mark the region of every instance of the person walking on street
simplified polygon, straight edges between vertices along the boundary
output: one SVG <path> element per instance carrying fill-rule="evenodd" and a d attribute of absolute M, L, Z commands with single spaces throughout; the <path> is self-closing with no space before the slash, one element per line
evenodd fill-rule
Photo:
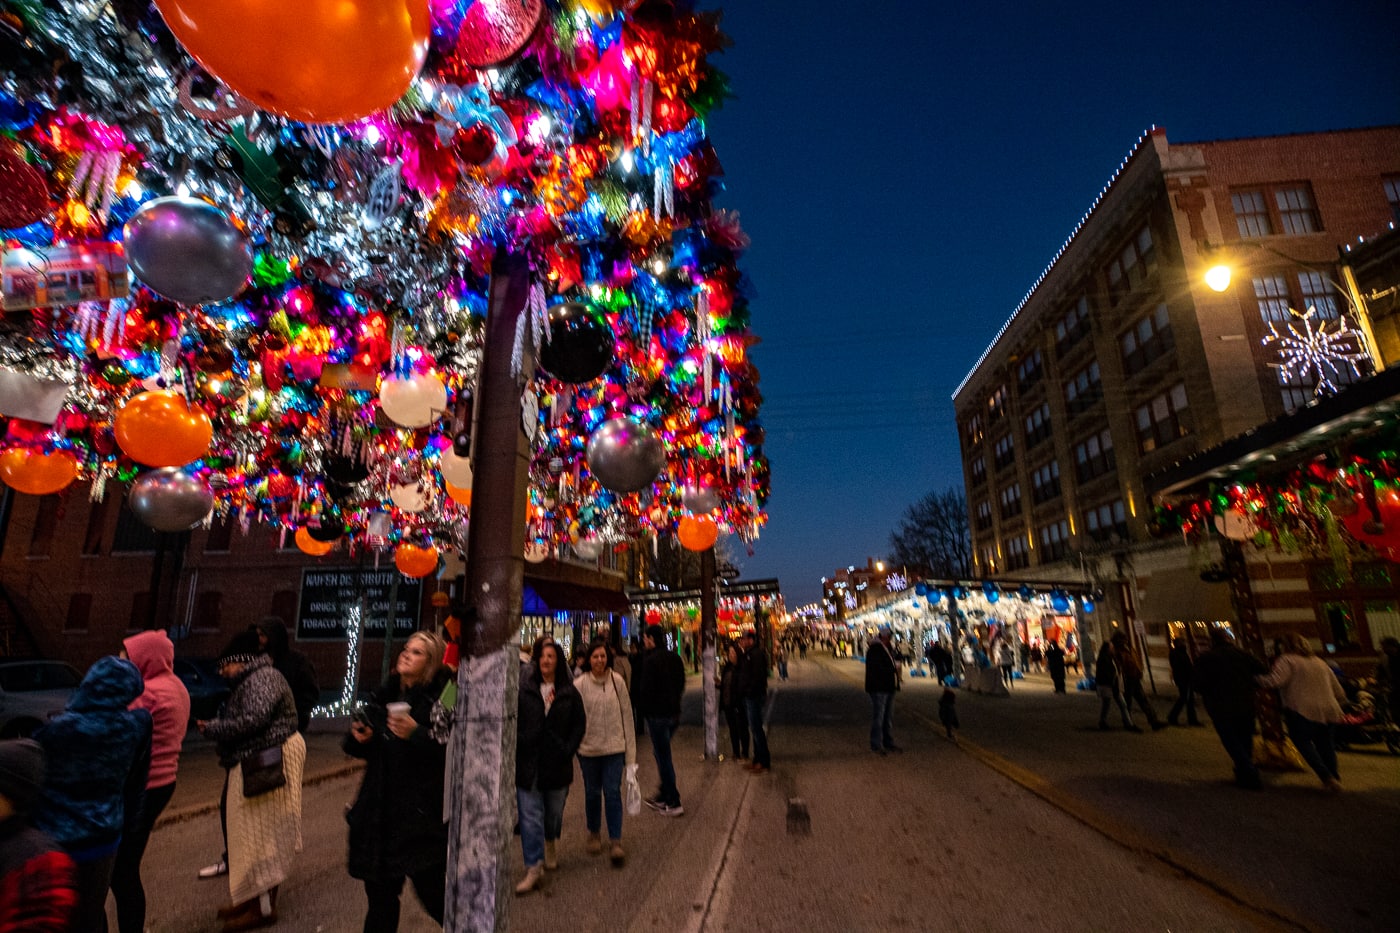
<path fill-rule="evenodd" d="M 995 646 L 995 662 L 1000 668 L 1004 685 L 1009 689 L 1012 685 L 1016 659 L 1016 651 L 1008 639 L 1003 636 L 999 636 Z"/>
<path fill-rule="evenodd" d="M 566 672 L 567 664 L 562 648 L 552 642 L 540 645 L 532 661 L 520 677 L 516 765 L 517 798 L 521 843 L 527 873 L 515 889 L 517 896 L 537 890 L 546 869 L 557 869 L 557 843 L 562 831 L 563 813 L 574 772 L 572 763 L 586 732 L 586 716 L 580 695 Z"/>
<path fill-rule="evenodd" d="M 959 722 L 956 707 L 956 691 L 951 687 L 945 685 L 939 703 L 939 719 L 945 730 L 945 735 L 948 740 L 956 742 L 955 730 L 959 727 Z"/>
<path fill-rule="evenodd" d="M 780 682 L 788 680 L 788 656 L 787 649 L 780 644 L 776 649 L 775 662 L 779 675 Z"/>
<path fill-rule="evenodd" d="M 270 656 L 274 667 L 287 681 L 292 691 L 297 713 L 297 731 L 306 734 L 313 709 L 319 704 L 320 691 L 313 665 L 305 654 L 290 647 L 287 629 L 281 618 L 271 615 L 255 626 L 261 651 Z"/>
<path fill-rule="evenodd" d="M 1119 631 L 1114 634 L 1111 640 L 1120 666 L 1123 699 L 1126 708 L 1130 711 L 1133 702 L 1137 702 L 1148 720 L 1152 731 L 1156 732 L 1166 728 L 1166 723 L 1159 718 L 1154 706 L 1147 697 L 1142 687 L 1144 672 L 1128 640 L 1126 633 Z"/>
<path fill-rule="evenodd" d="M 635 780 L 636 758 L 636 739 L 624 678 L 609 666 L 615 659 L 606 640 L 596 638 L 589 646 L 587 672 L 573 683 L 581 697 L 585 714 L 586 728 L 578 753 L 584 788 L 585 817 L 589 835 L 586 848 L 590 855 L 602 852 L 601 828 L 605 814 L 608 833 L 610 861 L 615 868 L 625 863 L 622 833 L 624 811 L 621 791 L 625 772 L 631 771 Z"/>
<path fill-rule="evenodd" d="M 447 834 L 442 811 L 446 747 L 432 736 L 432 710 L 447 681 L 442 664 L 446 644 L 434 633 L 417 632 L 408 638 L 389 677 L 371 695 L 363 709 L 355 715 L 341 745 L 346 755 L 367 762 L 356 798 L 346 815 L 348 827 L 348 873 L 363 882 L 368 901 L 363 933 L 393 933 L 398 929 L 404 880 L 409 879 L 424 910 L 441 926 L 444 916 Z"/>
<path fill-rule="evenodd" d="M 30 825 L 31 811 L 40 798 L 44 781 L 45 762 L 43 748 L 31 739 L 0 740 L 0 933 L 69 933 L 72 914 L 77 902 L 74 862 L 51 837 Z"/>
<path fill-rule="evenodd" d="M 1065 694 L 1066 666 L 1065 653 L 1058 641 L 1052 640 L 1044 647 L 1045 666 L 1052 680 L 1054 692 L 1058 694 Z"/>
<path fill-rule="evenodd" d="M 1317 657 L 1308 641 L 1298 633 L 1287 633 L 1284 637 L 1285 652 L 1276 659 L 1271 672 L 1255 677 L 1260 686 L 1279 689 L 1290 739 L 1329 792 L 1341 791 L 1341 786 L 1333 735 L 1336 723 L 1343 719 L 1341 704 L 1347 698 L 1336 676 L 1322 659 Z"/>
<path fill-rule="evenodd" d="M 740 646 L 742 653 L 740 661 L 739 688 L 742 697 L 749 731 L 753 745 L 753 761 L 747 768 L 754 774 L 763 774 L 771 769 L 771 760 L 763 722 L 764 707 L 767 694 L 768 669 L 766 652 L 757 642 L 754 632 L 746 629 L 740 635 Z"/>
<path fill-rule="evenodd" d="M 1202 726 L 1198 718 L 1195 704 L 1194 667 L 1184 638 L 1178 637 L 1173 643 L 1169 658 L 1173 681 L 1178 690 L 1178 699 L 1169 712 L 1167 722 L 1173 726 L 1180 726 L 1180 715 L 1184 708 L 1187 715 L 1187 721 L 1190 726 Z"/>
<path fill-rule="evenodd" d="M 270 655 L 261 653 L 256 632 L 249 630 L 234 637 L 219 656 L 219 674 L 231 683 L 232 691 L 219 718 L 195 723 L 202 734 L 215 741 L 220 764 L 226 769 L 221 808 L 228 848 L 227 865 L 231 906 L 220 909 L 226 933 L 275 925 L 278 889 L 290 872 L 292 860 L 301 847 L 301 784 L 306 754 L 305 740 L 297 730 L 297 713 L 292 691 L 285 678 L 274 667 Z"/>
<path fill-rule="evenodd" d="M 149 773 L 153 720 L 148 710 L 128 708 L 143 692 L 144 683 L 137 667 L 129 661 L 109 656 L 95 661 L 63 711 L 33 735 L 43 748 L 47 763 L 43 792 L 31 818 L 33 825 L 63 847 L 74 862 L 77 899 L 70 926 L 71 933 L 95 933 L 106 929 L 106 901 L 121 835 L 129 813 L 139 812 Z"/>
<path fill-rule="evenodd" d="M 646 724 L 657 768 L 660 786 L 657 794 L 643 801 L 652 809 L 666 816 L 678 817 L 684 814 L 672 759 L 671 740 L 679 722 L 686 675 L 684 665 L 677 653 L 666 646 L 664 629 L 659 625 L 649 625 L 644 634 L 643 672 L 638 705 Z"/>
<path fill-rule="evenodd" d="M 173 671 L 174 645 L 163 630 L 140 632 L 124 640 L 124 655 L 140 670 L 144 685 L 143 692 L 131 704 L 130 708 L 147 710 L 153 719 L 150 767 L 141 806 L 128 813 L 113 869 L 111 890 L 115 900 L 120 933 L 144 933 L 147 909 L 147 901 L 140 873 L 141 863 L 156 821 L 173 796 L 182 744 L 189 726 L 190 700 L 187 689 Z"/>
<path fill-rule="evenodd" d="M 901 679 L 898 664 L 891 646 L 892 630 L 889 626 L 881 626 L 878 632 L 878 638 L 868 647 L 865 676 L 865 690 L 870 696 L 872 704 L 872 717 L 870 731 L 870 746 L 872 751 L 883 756 L 892 751 L 898 752 L 903 750 L 893 741 L 892 730 L 893 700 Z"/>
<path fill-rule="evenodd" d="M 1212 627 L 1210 631 L 1211 649 L 1201 656 L 1195 665 L 1193 682 L 1221 742 L 1233 764 L 1236 783 L 1242 788 L 1259 789 L 1262 785 L 1258 770 L 1253 761 L 1253 744 L 1257 689 L 1254 678 L 1267 670 L 1260 660 L 1237 647 L 1224 627 Z"/>
<path fill-rule="evenodd" d="M 726 662 L 721 671 L 720 682 L 720 704 L 724 712 L 731 742 L 732 757 L 743 762 L 749 758 L 750 735 L 747 720 L 747 714 L 739 688 L 740 660 L 738 647 L 730 643 L 726 650 Z"/>
<path fill-rule="evenodd" d="M 1115 649 L 1115 641 L 1103 643 L 1097 658 L 1095 670 L 1096 688 L 1101 701 L 1099 721 L 1099 729 L 1108 730 L 1107 716 L 1111 704 L 1116 704 L 1121 716 L 1123 728 L 1129 731 L 1140 732 L 1140 728 L 1133 723 L 1128 709 L 1124 702 L 1122 676 L 1119 658 Z"/>

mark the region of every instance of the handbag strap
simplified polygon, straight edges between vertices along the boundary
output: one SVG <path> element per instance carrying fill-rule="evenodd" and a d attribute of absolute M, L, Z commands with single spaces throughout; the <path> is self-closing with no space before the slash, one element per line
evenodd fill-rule
<path fill-rule="evenodd" d="M 628 719 L 625 708 L 622 703 L 620 692 L 617 686 L 617 682 L 619 675 L 614 671 L 609 671 L 613 689 L 619 705 L 620 721 L 621 727 L 625 730 L 628 725 Z"/>

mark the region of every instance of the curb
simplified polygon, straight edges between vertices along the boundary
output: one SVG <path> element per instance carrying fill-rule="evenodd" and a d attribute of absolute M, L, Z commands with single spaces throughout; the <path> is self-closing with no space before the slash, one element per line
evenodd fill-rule
<path fill-rule="evenodd" d="M 986 766 L 1110 841 L 1138 855 L 1157 861 L 1195 882 L 1236 907 L 1292 929 L 1315 933 L 1326 933 L 1323 929 L 1284 909 L 1259 903 L 1254 897 L 1212 874 L 1210 870 L 1184 855 L 1099 812 L 1090 805 L 1058 789 L 1037 774 L 959 735 L 956 747 Z M 936 730 L 942 730 L 941 724 L 915 709 L 906 709 L 905 714 Z M 840 669 L 834 672 L 852 682 L 856 679 Z"/>
<path fill-rule="evenodd" d="M 163 813 L 153 826 L 156 830 L 172 825 L 179 824 L 212 813 L 218 812 L 221 804 L 218 800 L 206 803 L 187 806 L 180 809 Z M 341 765 L 319 771 L 314 774 L 303 777 L 302 788 L 311 787 L 352 774 L 364 768 L 364 761 L 349 761 Z"/>

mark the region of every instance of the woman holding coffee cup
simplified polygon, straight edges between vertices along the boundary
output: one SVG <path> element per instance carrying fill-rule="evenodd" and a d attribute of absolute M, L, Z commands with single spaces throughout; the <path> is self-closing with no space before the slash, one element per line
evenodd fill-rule
<path fill-rule="evenodd" d="M 441 665 L 445 646 L 439 635 L 420 631 L 409 637 L 389 678 L 374 691 L 361 713 L 356 715 L 342 744 L 346 754 L 366 760 L 367 765 L 358 796 L 346 816 L 349 824 L 349 873 L 364 882 L 368 905 L 364 933 L 392 933 L 398 929 L 401 894 L 405 878 L 409 878 L 425 910 L 441 925 L 443 919 L 447 840 L 442 810 L 446 748 L 430 735 L 432 709 L 446 681 Z"/>

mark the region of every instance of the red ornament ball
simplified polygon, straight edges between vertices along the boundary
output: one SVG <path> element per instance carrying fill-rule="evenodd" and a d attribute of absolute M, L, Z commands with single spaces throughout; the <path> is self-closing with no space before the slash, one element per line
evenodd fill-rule
<path fill-rule="evenodd" d="M 497 137 L 493 130 L 484 123 L 479 122 L 461 130 L 457 136 L 455 146 L 457 154 L 466 162 L 475 166 L 485 165 L 494 155 L 497 143 Z"/>
<path fill-rule="evenodd" d="M 12 146 L 0 146 L 0 228 L 11 229 L 24 227 L 42 219 L 50 209 L 49 193 L 45 176 L 41 171 L 27 163 L 18 149 Z"/>

